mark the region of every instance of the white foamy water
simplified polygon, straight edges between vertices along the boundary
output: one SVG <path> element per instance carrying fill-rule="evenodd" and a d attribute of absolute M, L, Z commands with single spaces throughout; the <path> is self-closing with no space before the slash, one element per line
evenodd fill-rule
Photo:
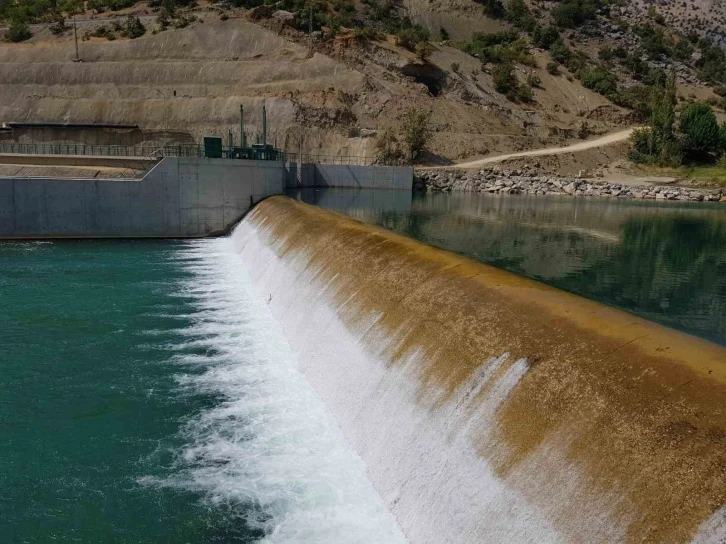
<path fill-rule="evenodd" d="M 478 544 L 482 543 L 557 544 L 563 542 L 611 543 L 625 541 L 625 528 L 612 513 L 623 498 L 591 491 L 587 473 L 570 460 L 559 456 L 559 444 L 544 447 L 505 479 L 497 475 L 489 460 L 508 455 L 507 446 L 496 438 L 496 413 L 531 367 L 527 360 L 507 353 L 482 361 L 478 370 L 449 397 L 443 389 L 427 382 L 421 374 L 427 363 L 419 351 L 408 353 L 405 359 L 391 365 L 386 353 L 398 352 L 404 337 L 378 324 L 381 315 L 355 315 L 354 326 L 346 326 L 346 313 L 354 311 L 354 291 L 342 302 L 333 280 L 306 251 L 287 248 L 281 258 L 275 251 L 276 240 L 268 238 L 263 225 L 243 222 L 231 236 L 257 290 L 263 293 L 291 345 L 296 349 L 302 371 L 336 418 L 348 442 L 367 463 L 369 477 L 410 542 L 420 544 Z M 563 481 L 552 481 L 558 475 Z"/>
<path fill-rule="evenodd" d="M 180 469 L 172 479 L 144 482 L 202 492 L 210 504 L 238 510 L 251 527 L 265 531 L 265 542 L 302 544 L 397 543 L 406 540 L 367 477 L 365 465 L 348 445 L 332 416 L 298 368 L 295 355 L 263 298 L 256 291 L 229 238 L 193 242 L 179 254 L 179 262 L 194 275 L 180 286 L 180 294 L 189 297 L 195 310 L 189 327 L 182 330 L 173 360 L 196 370 L 202 365 L 203 372 L 180 375 L 180 386 L 190 393 L 220 395 L 223 401 L 201 413 L 184 427 L 188 443 L 180 456 Z"/>

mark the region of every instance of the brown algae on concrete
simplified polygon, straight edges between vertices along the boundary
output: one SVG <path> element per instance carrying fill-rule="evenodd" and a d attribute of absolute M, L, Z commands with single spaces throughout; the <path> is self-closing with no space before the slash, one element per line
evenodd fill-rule
<path fill-rule="evenodd" d="M 552 504 L 552 490 L 558 474 L 574 466 L 579 475 L 570 493 L 570 501 L 605 505 L 623 528 L 627 542 L 687 542 L 713 513 L 726 504 L 726 348 L 664 327 L 623 312 L 345 217 L 283 197 L 272 197 L 259 204 L 248 218 L 281 260 L 304 252 L 306 267 L 334 293 L 340 317 L 351 331 L 361 332 L 361 345 L 386 365 L 394 366 L 418 353 L 421 366 L 420 398 L 436 393 L 443 403 L 486 362 L 508 353 L 507 365 L 526 358 L 530 368 L 497 411 L 495 429 L 471 429 L 471 439 L 502 479 L 520 490 L 527 499 L 542 506 L 558 529 L 575 541 L 588 538 L 569 521 L 574 514 L 569 504 Z M 359 330 L 372 314 L 378 316 L 375 327 L 389 339 L 381 345 L 379 335 Z"/>

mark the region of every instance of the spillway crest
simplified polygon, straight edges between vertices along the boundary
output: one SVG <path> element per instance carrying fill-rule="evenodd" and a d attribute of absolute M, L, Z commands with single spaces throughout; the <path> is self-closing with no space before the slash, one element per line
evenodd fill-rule
<path fill-rule="evenodd" d="M 233 232 L 231 240 L 258 293 L 279 322 L 305 376 L 334 416 L 347 441 L 367 465 L 367 475 L 411 543 L 548 542 L 674 542 L 721 543 L 726 541 L 726 349 L 602 305 L 288 198 L 275 196 L 260 203 Z"/>

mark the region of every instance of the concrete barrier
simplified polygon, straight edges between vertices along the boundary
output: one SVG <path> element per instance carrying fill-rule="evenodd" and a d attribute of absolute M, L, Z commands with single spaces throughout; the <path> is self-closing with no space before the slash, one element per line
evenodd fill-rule
<path fill-rule="evenodd" d="M 165 158 L 141 179 L 66 179 L 44 178 L 0 178 L 0 239 L 31 238 L 142 237 L 199 237 L 222 233 L 238 222 L 251 205 L 270 195 L 283 193 L 285 170 L 281 163 L 262 161 L 232 161 L 221 159 L 191 159 Z"/>
<path fill-rule="evenodd" d="M 160 159 L 147 157 L 113 156 L 71 155 L 51 155 L 31 154 L 9 153 L 0 153 L 0 164 L 44 166 L 79 166 L 102 167 L 129 168 L 137 170 L 147 170 L 157 163 Z"/>
<path fill-rule="evenodd" d="M 286 183 L 287 187 L 335 187 L 342 188 L 411 190 L 413 183 L 413 168 L 406 166 L 369 166 L 347 165 L 317 164 L 297 164 L 293 163 L 287 165 L 287 172 Z"/>

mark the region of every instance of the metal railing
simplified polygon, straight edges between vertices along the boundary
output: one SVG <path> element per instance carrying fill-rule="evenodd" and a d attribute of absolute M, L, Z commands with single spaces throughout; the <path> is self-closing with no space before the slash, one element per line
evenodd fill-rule
<path fill-rule="evenodd" d="M 183 144 L 159 146 L 144 145 L 136 146 L 69 144 L 51 144 L 0 142 L 0 153 L 5 154 L 94 156 L 116 157 L 156 158 L 169 157 L 192 158 L 201 158 L 205 156 L 205 150 L 203 144 Z M 377 163 L 377 159 L 373 157 L 307 154 L 288 153 L 280 152 L 278 155 L 283 162 L 328 164 L 345 165 L 372 165 Z M 221 155 L 225 158 L 234 157 L 234 148 L 223 147 Z"/>
<path fill-rule="evenodd" d="M 183 157 L 198 158 L 204 156 L 204 146 L 197 144 L 186 144 L 163 146 L 131 146 L 109 145 L 65 144 L 48 144 L 0 142 L 0 153 L 10 154 L 98 156 L 155 158 L 164 157 Z"/>

